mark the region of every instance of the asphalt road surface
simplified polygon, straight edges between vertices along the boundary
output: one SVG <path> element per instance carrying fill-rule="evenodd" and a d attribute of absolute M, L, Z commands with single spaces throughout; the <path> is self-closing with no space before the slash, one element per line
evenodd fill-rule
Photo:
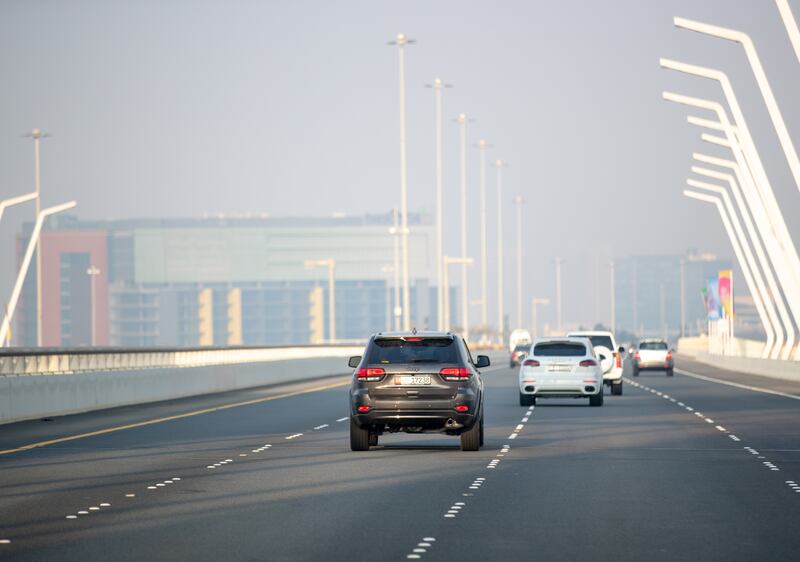
<path fill-rule="evenodd" d="M 726 373 L 678 357 L 675 377 L 649 371 L 634 379 L 628 375 L 623 396 L 607 396 L 603 408 L 590 408 L 585 400 L 542 400 L 533 408 L 518 406 L 515 370 L 503 367 L 487 369 L 486 444 L 480 452 L 460 452 L 457 438 L 398 434 L 382 437 L 379 446 L 361 454 L 349 451 L 345 377 L 335 378 L 0 427 L 0 560 L 249 560 L 671 560 L 800 560 L 800 385 Z M 28 444 L 54 442 L 17 451 Z"/>

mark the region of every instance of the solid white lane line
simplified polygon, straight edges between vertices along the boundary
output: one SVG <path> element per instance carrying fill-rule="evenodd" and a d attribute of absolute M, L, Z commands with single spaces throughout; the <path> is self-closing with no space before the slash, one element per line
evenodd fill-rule
<path fill-rule="evenodd" d="M 781 392 L 754 386 L 742 384 L 701 375 L 680 369 L 675 369 L 676 372 L 682 375 L 706 381 L 752 391 L 767 394 L 773 395 L 796 400 L 800 400 L 800 396 Z"/>

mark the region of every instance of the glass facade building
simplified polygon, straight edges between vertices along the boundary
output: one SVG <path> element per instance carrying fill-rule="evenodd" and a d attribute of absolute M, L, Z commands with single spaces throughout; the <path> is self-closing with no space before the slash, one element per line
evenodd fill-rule
<path fill-rule="evenodd" d="M 44 346 L 89 345 L 92 309 L 97 323 L 97 343 L 118 346 L 264 345 L 304 344 L 329 340 L 327 268 L 307 269 L 306 260 L 335 260 L 336 340 L 360 340 L 391 325 L 394 306 L 392 284 L 393 241 L 389 231 L 393 217 L 389 214 L 356 217 L 153 219 L 88 222 L 67 216 L 54 218 L 42 237 L 44 278 L 56 280 L 58 299 L 44 302 Z M 409 244 L 412 324 L 420 329 L 436 326 L 436 291 L 429 281 L 434 272 L 434 229 L 428 217 L 410 216 Z M 31 270 L 21 304 L 15 338 L 17 345 L 35 346 L 35 272 Z M 89 266 L 101 268 L 94 296 L 90 292 Z M 25 231 L 19 238 L 19 248 L 25 247 Z M 453 312 L 458 312 L 453 289 Z"/>

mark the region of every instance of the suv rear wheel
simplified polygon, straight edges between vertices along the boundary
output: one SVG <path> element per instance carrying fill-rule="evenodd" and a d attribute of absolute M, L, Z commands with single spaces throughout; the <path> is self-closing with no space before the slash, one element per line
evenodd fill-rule
<path fill-rule="evenodd" d="M 480 449 L 481 441 L 481 431 L 483 424 L 483 417 L 481 414 L 481 418 L 467 431 L 460 434 L 461 451 L 477 451 Z"/>
<path fill-rule="evenodd" d="M 604 394 L 601 386 L 600 392 L 597 394 L 589 397 L 590 406 L 602 406 L 604 401 Z"/>
<path fill-rule="evenodd" d="M 623 393 L 622 382 L 618 382 L 620 383 L 612 383 L 611 385 L 612 395 L 622 395 Z"/>
<path fill-rule="evenodd" d="M 520 406 L 530 406 L 535 405 L 536 400 L 535 395 L 527 394 L 520 392 L 519 396 L 519 400 Z"/>
<path fill-rule="evenodd" d="M 368 429 L 363 429 L 358 426 L 352 418 L 350 420 L 350 447 L 352 451 L 368 451 L 370 444 L 370 433 Z"/>

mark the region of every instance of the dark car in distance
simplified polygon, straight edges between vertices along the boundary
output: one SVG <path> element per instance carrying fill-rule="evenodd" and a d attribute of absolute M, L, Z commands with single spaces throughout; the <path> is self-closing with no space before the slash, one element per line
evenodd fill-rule
<path fill-rule="evenodd" d="M 377 333 L 370 338 L 363 356 L 350 357 L 349 366 L 355 369 L 350 390 L 350 443 L 352 451 L 364 451 L 378 444 L 379 436 L 387 432 L 426 433 L 441 433 L 460 437 L 461 450 L 478 451 L 483 443 L 483 422 L 484 388 L 479 369 L 490 365 L 488 356 L 479 355 L 474 361 L 464 339 L 459 336 L 446 332 L 410 332 Z"/>
<path fill-rule="evenodd" d="M 512 368 L 516 366 L 520 366 L 530 350 L 532 344 L 529 343 L 517 345 L 514 349 L 511 354 L 509 367 Z"/>

